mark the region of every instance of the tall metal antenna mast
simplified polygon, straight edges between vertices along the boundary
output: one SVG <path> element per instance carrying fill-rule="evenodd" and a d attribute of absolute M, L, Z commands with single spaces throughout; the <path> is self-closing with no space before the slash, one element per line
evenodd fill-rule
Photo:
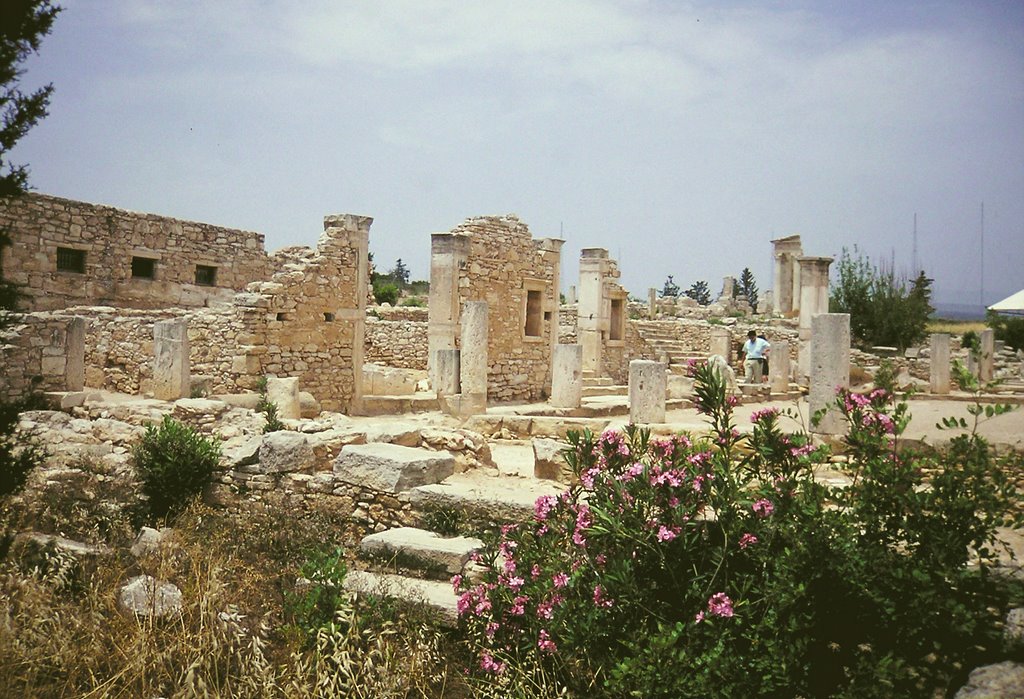
<path fill-rule="evenodd" d="M 980 209 L 980 284 L 979 301 L 981 306 L 984 307 L 984 223 L 984 202 L 982 202 Z"/>
<path fill-rule="evenodd" d="M 917 215 L 915 211 L 913 219 L 912 257 L 912 263 L 911 274 L 915 279 L 919 272 L 917 258 Z"/>

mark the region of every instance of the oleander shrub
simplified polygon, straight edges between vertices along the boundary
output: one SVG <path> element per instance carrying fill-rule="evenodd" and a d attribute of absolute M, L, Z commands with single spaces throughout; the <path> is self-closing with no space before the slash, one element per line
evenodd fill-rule
<path fill-rule="evenodd" d="M 531 523 L 504 526 L 497 541 L 480 556 L 488 571 L 480 583 L 455 577 L 461 626 L 474 659 L 470 671 L 481 693 L 489 696 L 686 697 L 929 697 L 953 681 L 953 668 L 968 667 L 1000 646 L 995 624 L 1008 595 L 989 574 L 997 525 L 1005 523 L 1014 490 L 987 444 L 975 434 L 958 438 L 940 460 L 900 449 L 899 438 L 909 419 L 907 409 L 882 388 L 865 395 L 841 391 L 834 406 L 849 422 L 847 487 L 827 486 L 813 476 L 829 455 L 827 449 L 813 447 L 806 433 L 782 431 L 785 415 L 772 407 L 755 412 L 750 435 L 739 435 L 721 376 L 703 364 L 695 368 L 697 404 L 710 421 L 710 436 L 654 437 L 633 425 L 620 432 L 570 434 L 566 458 L 580 482 L 562 495 L 538 498 Z"/>
<path fill-rule="evenodd" d="M 165 416 L 159 424 L 150 424 L 133 451 L 134 465 L 141 483 L 142 492 L 147 498 L 151 515 L 156 518 L 178 515 L 210 483 L 220 457 L 220 444 L 170 416 Z"/>

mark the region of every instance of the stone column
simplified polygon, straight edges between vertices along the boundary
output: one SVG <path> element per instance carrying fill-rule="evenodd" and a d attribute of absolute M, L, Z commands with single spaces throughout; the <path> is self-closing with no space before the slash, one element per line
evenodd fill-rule
<path fill-rule="evenodd" d="M 85 318 L 75 316 L 68 323 L 66 334 L 66 354 L 67 360 L 65 374 L 65 386 L 67 391 L 80 391 L 84 389 L 85 381 L 85 329 L 86 325 Z"/>
<path fill-rule="evenodd" d="M 467 414 L 486 411 L 487 402 L 488 350 L 488 303 L 479 301 L 463 303 L 461 319 L 460 360 L 460 392 L 462 397 L 460 413 Z"/>
<path fill-rule="evenodd" d="M 994 331 L 990 328 L 983 330 L 980 334 L 980 350 L 978 375 L 979 379 L 982 383 L 992 381 L 994 376 L 994 364 L 995 346 Z"/>
<path fill-rule="evenodd" d="M 649 319 L 655 319 L 657 314 L 657 290 L 654 288 L 649 288 Z"/>
<path fill-rule="evenodd" d="M 790 350 L 788 341 L 771 342 L 769 357 L 770 392 L 774 394 L 783 394 L 788 392 L 791 373 Z"/>
<path fill-rule="evenodd" d="M 800 235 L 794 235 L 772 240 L 774 265 L 773 274 L 773 302 L 772 309 L 777 313 L 788 313 L 798 308 L 798 300 L 794 301 L 794 289 L 798 290 L 798 286 L 794 287 L 794 274 L 795 258 L 802 255 Z"/>
<path fill-rule="evenodd" d="M 799 335 L 802 345 L 799 359 L 801 376 L 807 376 L 810 372 L 806 347 L 811 335 L 812 318 L 816 315 L 828 312 L 829 295 L 829 267 L 833 259 L 829 257 L 804 257 L 799 258 L 800 301 L 799 306 Z"/>
<path fill-rule="evenodd" d="M 439 398 L 460 393 L 460 349 L 441 349 L 436 351 L 434 369 L 435 381 L 432 386 Z"/>
<path fill-rule="evenodd" d="M 831 406 L 835 400 L 837 387 L 849 388 L 850 354 L 850 314 L 821 313 L 814 316 L 812 322 L 810 345 L 810 378 L 809 409 L 811 414 L 825 407 Z M 845 423 L 836 409 L 831 408 L 817 426 L 810 429 L 815 433 L 836 435 L 845 433 Z"/>
<path fill-rule="evenodd" d="M 593 376 L 602 376 L 602 352 L 604 339 L 602 329 L 607 327 L 607 322 L 603 317 L 603 281 L 608 252 L 602 248 L 587 248 L 582 250 L 579 265 L 580 276 L 577 325 L 577 338 L 582 347 L 583 357 L 583 372 Z"/>
<path fill-rule="evenodd" d="M 630 422 L 636 424 L 664 423 L 666 408 L 667 368 L 663 363 L 643 360 L 632 360 L 629 365 L 629 388 Z"/>
<path fill-rule="evenodd" d="M 277 416 L 282 419 L 301 419 L 301 404 L 298 377 L 268 377 L 266 381 L 266 392 L 267 400 L 275 405 L 277 410 Z"/>
<path fill-rule="evenodd" d="M 459 320 L 459 282 L 462 268 L 468 257 L 469 240 L 466 236 L 449 233 L 434 233 L 431 237 L 430 284 L 428 300 L 428 373 L 433 386 L 436 379 L 433 370 L 436 352 L 441 349 L 452 349 L 456 348 Z"/>
<path fill-rule="evenodd" d="M 709 355 L 721 355 L 731 366 L 733 360 L 732 353 L 732 334 L 730 329 L 726 327 L 711 327 L 710 334 Z"/>
<path fill-rule="evenodd" d="M 930 391 L 934 394 L 948 394 L 951 388 L 950 365 L 950 343 L 951 339 L 949 333 L 937 333 L 930 336 Z"/>
<path fill-rule="evenodd" d="M 174 400 L 190 397 L 190 374 L 189 357 L 190 351 L 187 333 L 187 321 L 183 319 L 171 319 L 154 323 L 154 346 L 153 391 L 154 397 L 161 400 Z"/>
<path fill-rule="evenodd" d="M 581 406 L 582 392 L 582 346 L 578 344 L 562 344 L 556 346 L 553 354 L 552 387 L 550 402 L 552 406 L 566 408 L 577 408 Z"/>
<path fill-rule="evenodd" d="M 566 297 L 566 303 L 569 305 L 573 305 L 577 303 L 577 289 L 575 285 L 570 286 Z"/>

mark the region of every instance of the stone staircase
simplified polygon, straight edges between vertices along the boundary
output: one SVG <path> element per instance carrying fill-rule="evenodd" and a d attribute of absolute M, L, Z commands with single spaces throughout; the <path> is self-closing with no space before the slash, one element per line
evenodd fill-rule
<path fill-rule="evenodd" d="M 677 333 L 671 328 L 658 324 L 639 323 L 636 327 L 639 335 L 646 343 L 652 347 L 658 360 L 667 362 L 670 374 L 685 375 L 690 361 L 707 359 L 706 355 L 696 351 L 685 342 L 677 338 Z"/>

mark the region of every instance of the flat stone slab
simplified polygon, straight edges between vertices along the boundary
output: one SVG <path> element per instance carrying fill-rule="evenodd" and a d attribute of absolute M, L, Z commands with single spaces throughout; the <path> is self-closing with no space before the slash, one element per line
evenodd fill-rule
<path fill-rule="evenodd" d="M 438 483 L 454 473 L 455 459 L 447 451 L 433 451 L 387 443 L 369 443 L 344 446 L 333 464 L 333 472 L 338 479 L 351 484 L 367 487 L 383 492 L 398 493 L 420 486 Z"/>
<path fill-rule="evenodd" d="M 148 575 L 140 575 L 129 580 L 120 590 L 118 594 L 118 604 L 123 611 L 141 617 L 153 617 L 159 619 L 167 618 L 179 615 L 183 607 L 183 599 L 181 591 L 174 585 L 166 581 L 158 580 Z"/>
<path fill-rule="evenodd" d="M 392 557 L 398 555 L 406 559 L 400 562 L 412 562 L 425 569 L 442 568 L 450 574 L 461 574 L 472 553 L 483 547 L 482 541 L 476 538 L 459 536 L 446 538 L 434 532 L 412 527 L 401 527 L 369 535 L 362 540 L 359 548 L 362 552 L 379 556 Z"/>
<path fill-rule="evenodd" d="M 553 481 L 488 475 L 480 471 L 467 471 L 453 476 L 438 484 L 417 487 L 403 494 L 402 498 L 418 508 L 446 508 L 459 509 L 495 522 L 521 522 L 533 518 L 535 500 L 542 495 L 559 495 L 566 488 Z"/>
<path fill-rule="evenodd" d="M 363 594 L 371 594 L 416 604 L 422 604 L 438 612 L 442 621 L 453 626 L 457 624 L 457 597 L 450 582 L 423 580 L 404 576 L 363 571 L 350 571 L 345 578 L 344 587 L 348 591 Z"/>

